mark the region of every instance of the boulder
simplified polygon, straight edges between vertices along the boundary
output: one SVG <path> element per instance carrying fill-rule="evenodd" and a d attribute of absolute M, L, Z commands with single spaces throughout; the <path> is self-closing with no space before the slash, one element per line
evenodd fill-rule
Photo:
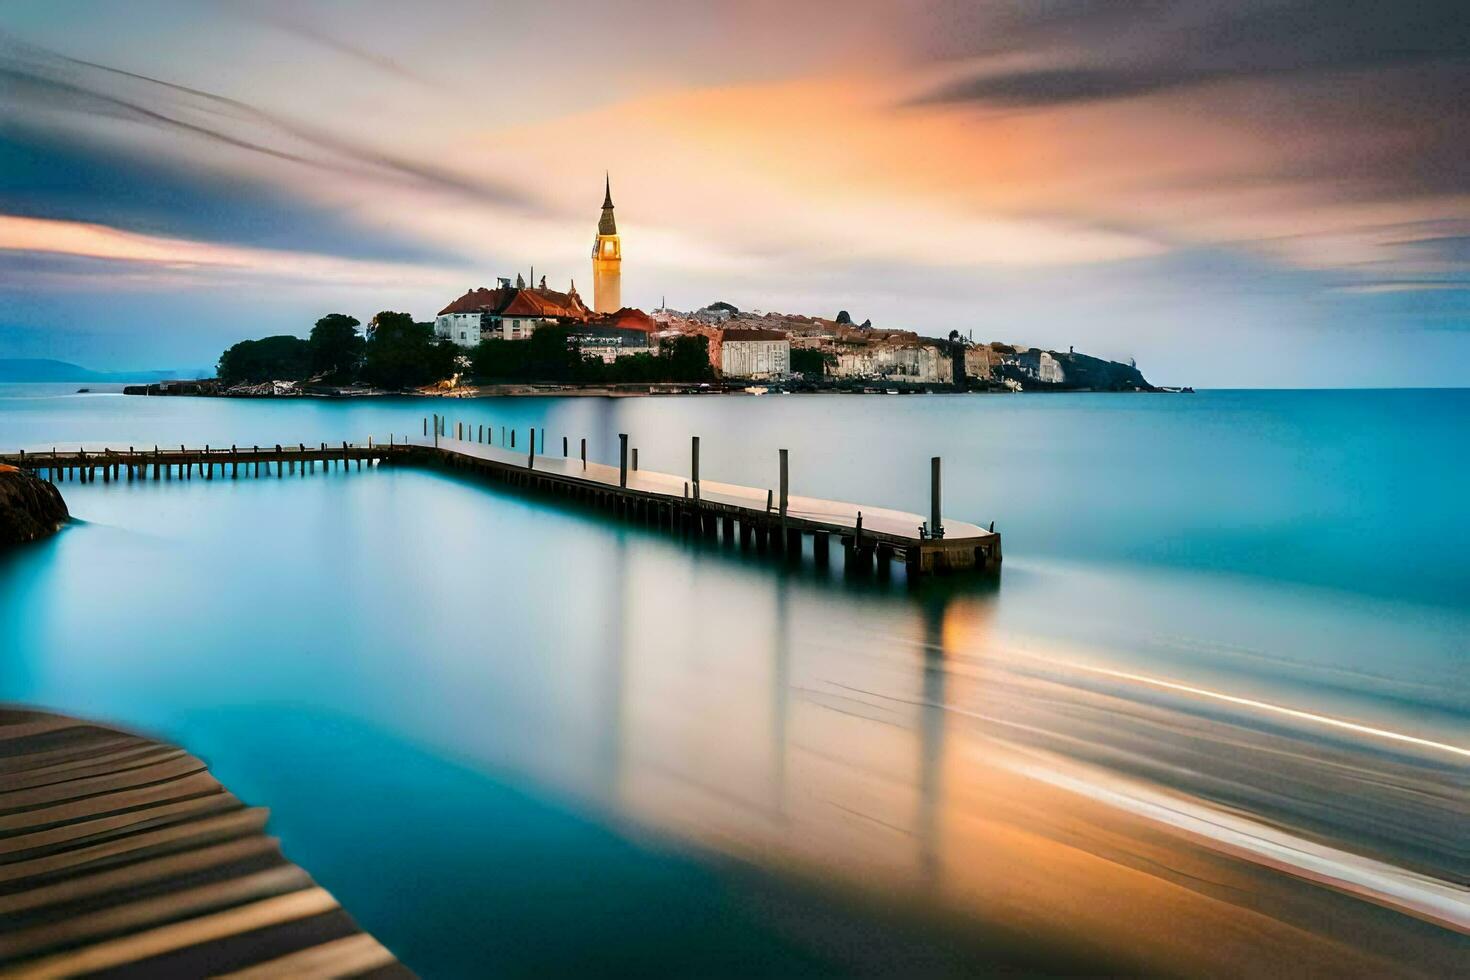
<path fill-rule="evenodd" d="M 69 516 L 65 503 L 58 489 L 52 484 L 39 478 L 29 471 L 12 466 L 0 464 L 0 549 L 41 538 L 56 532 Z"/>

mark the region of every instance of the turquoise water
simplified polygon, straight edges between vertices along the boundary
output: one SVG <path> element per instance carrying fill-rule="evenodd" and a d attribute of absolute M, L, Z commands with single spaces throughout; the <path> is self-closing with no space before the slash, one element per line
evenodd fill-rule
<path fill-rule="evenodd" d="M 1464 778 L 1454 754 L 1470 727 L 1470 637 L 1469 391 L 1204 392 L 1191 396 L 832 397 L 288 401 L 124 397 L 57 386 L 0 386 L 0 448 L 313 443 L 419 434 L 426 412 L 493 427 L 544 427 L 548 452 L 587 436 L 593 458 L 614 462 L 618 432 L 630 433 L 644 469 L 684 472 L 690 435 L 700 435 L 705 478 L 763 485 L 774 481 L 778 448 L 791 450 L 793 492 L 923 511 L 930 455 L 944 457 L 946 514 L 1000 529 L 1007 554 L 1000 581 L 863 582 L 753 559 L 443 473 L 386 468 L 292 478 L 61 485 L 76 521 L 55 539 L 0 557 L 0 697 L 120 722 L 185 743 L 242 798 L 271 807 L 284 847 L 407 962 L 427 975 L 462 975 L 494 963 L 506 971 L 841 972 L 971 963 L 982 924 L 1011 929 L 961 894 L 982 893 L 976 831 L 978 775 L 994 745 L 1044 750 L 1452 882 L 1470 874 L 1455 828 L 1464 798 L 1359 806 L 1283 763 L 1275 781 L 1233 729 L 1293 741 L 1295 760 L 1330 757 L 1345 772 L 1404 765 L 1437 787 Z M 1256 717 L 1219 696 L 1274 705 L 1356 728 Z M 1172 942 L 1151 936 L 1118 949 L 1123 957 Z M 1183 703 L 1183 687 L 1216 699 Z M 1091 873 L 1075 887 L 1111 887 Z"/>

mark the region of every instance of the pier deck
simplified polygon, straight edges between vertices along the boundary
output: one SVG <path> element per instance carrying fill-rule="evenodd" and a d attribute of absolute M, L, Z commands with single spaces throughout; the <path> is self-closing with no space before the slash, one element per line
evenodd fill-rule
<path fill-rule="evenodd" d="M 50 713 L 0 706 L 0 978 L 92 975 L 276 977 L 281 976 L 352 976 L 382 978 L 412 976 L 386 948 L 360 930 L 330 894 L 282 855 L 275 840 L 265 835 L 266 810 L 245 805 L 216 781 L 200 760 L 173 746 L 111 728 Z"/>
<path fill-rule="evenodd" d="M 55 481 L 195 479 L 304 475 L 321 465 L 325 471 L 390 463 L 440 466 L 468 470 L 513 486 L 570 497 L 598 505 L 625 519 L 716 537 L 764 552 L 800 554 L 808 536 L 815 561 L 824 564 L 832 537 L 842 545 L 847 568 L 884 570 L 892 560 L 905 564 L 911 575 L 967 570 L 996 571 L 1002 558 L 1000 533 L 967 522 L 939 516 L 939 460 L 932 461 L 932 510 L 928 518 L 916 513 L 788 493 L 783 452 L 782 477 L 777 487 L 763 488 L 699 479 L 698 444 L 695 439 L 689 476 L 641 470 L 623 436 L 618 467 L 586 460 L 586 440 L 579 440 L 575 456 L 569 439 L 557 439 L 556 453 L 531 452 L 532 430 L 520 449 L 440 435 L 389 443 L 250 446 L 57 450 L 0 454 L 0 462 L 31 469 Z"/>

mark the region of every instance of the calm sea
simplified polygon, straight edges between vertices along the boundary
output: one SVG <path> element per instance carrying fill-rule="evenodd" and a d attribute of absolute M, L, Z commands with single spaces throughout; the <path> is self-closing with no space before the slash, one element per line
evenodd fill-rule
<path fill-rule="evenodd" d="M 1002 531 L 1006 558 L 1000 581 L 855 581 L 604 521 L 601 515 L 438 472 L 385 469 L 290 478 L 61 485 L 76 522 L 54 539 L 0 558 L 0 697 L 127 724 L 187 745 L 241 798 L 270 807 L 282 845 L 406 962 L 426 975 L 664 972 L 679 974 L 938 972 L 1050 954 L 1159 970 L 1263 968 L 1277 943 L 1339 969 L 1414 964 L 1437 970 L 1463 951 L 1438 925 L 1430 893 L 1336 906 L 1394 875 L 1462 890 L 1470 872 L 1462 841 L 1470 702 L 1470 391 L 1206 391 L 1193 395 L 1100 395 L 287 401 L 131 397 L 58 385 L 0 385 L 0 448 L 317 443 L 420 435 L 427 412 L 500 430 L 543 428 L 549 454 L 586 436 L 593 458 L 615 463 L 618 432 L 629 433 L 644 469 L 684 473 L 695 434 L 706 479 L 770 486 L 781 447 L 791 450 L 792 492 L 924 511 L 930 456 L 943 456 L 945 513 Z M 1293 897 L 1303 875 L 1232 849 L 1179 814 L 1218 827 L 1238 819 L 1320 849 L 1368 883 Z"/>

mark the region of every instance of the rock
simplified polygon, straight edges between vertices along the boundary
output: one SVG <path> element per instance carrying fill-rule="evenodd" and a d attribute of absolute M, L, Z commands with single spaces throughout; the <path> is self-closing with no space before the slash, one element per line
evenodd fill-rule
<path fill-rule="evenodd" d="M 41 538 L 56 532 L 69 516 L 68 510 L 58 489 L 52 484 L 37 477 L 28 471 L 0 463 L 0 549 Z"/>

